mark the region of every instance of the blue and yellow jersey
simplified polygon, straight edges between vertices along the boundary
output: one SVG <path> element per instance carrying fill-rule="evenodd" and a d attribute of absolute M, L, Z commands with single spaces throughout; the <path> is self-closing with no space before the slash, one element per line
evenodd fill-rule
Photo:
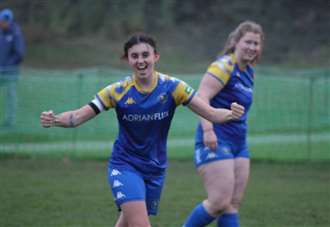
<path fill-rule="evenodd" d="M 254 72 L 253 68 L 249 65 L 244 69 L 240 69 L 237 63 L 235 56 L 232 54 L 230 55 L 225 55 L 218 58 L 217 60 L 210 64 L 207 70 L 207 74 L 217 79 L 223 86 L 222 90 L 210 100 L 210 105 L 216 108 L 223 108 L 230 109 L 231 103 L 236 102 L 245 107 L 245 112 L 239 120 L 220 124 L 213 124 L 216 133 L 219 139 L 228 139 L 236 141 L 239 140 L 245 140 L 247 131 L 247 114 L 253 101 L 253 88 Z M 199 125 L 196 136 L 196 142 L 203 142 L 203 137 L 202 132 Z"/>
<path fill-rule="evenodd" d="M 181 104 L 186 105 L 190 102 L 196 92 L 183 81 L 170 76 L 155 72 L 155 77 L 154 86 L 148 91 L 142 90 L 135 81 L 133 76 L 128 77 L 124 80 L 110 85 L 100 91 L 92 102 L 97 107 L 99 111 L 107 110 L 111 108 L 115 109 L 119 125 L 119 133 L 113 147 L 112 155 L 110 159 L 110 164 L 118 168 L 133 168 L 145 174 L 159 174 L 163 172 L 167 165 L 166 143 L 171 121 L 173 117 L 176 107 Z"/>

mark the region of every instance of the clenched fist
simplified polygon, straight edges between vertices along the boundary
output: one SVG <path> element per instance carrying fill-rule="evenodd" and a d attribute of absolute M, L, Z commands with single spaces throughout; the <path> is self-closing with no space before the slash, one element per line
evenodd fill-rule
<path fill-rule="evenodd" d="M 232 118 L 236 120 L 237 120 L 243 115 L 245 110 L 244 106 L 240 105 L 235 102 L 231 104 Z"/>
<path fill-rule="evenodd" d="M 54 126 L 55 124 L 56 117 L 52 110 L 48 111 L 45 111 L 41 113 L 40 118 L 40 122 L 43 127 L 48 128 Z"/>

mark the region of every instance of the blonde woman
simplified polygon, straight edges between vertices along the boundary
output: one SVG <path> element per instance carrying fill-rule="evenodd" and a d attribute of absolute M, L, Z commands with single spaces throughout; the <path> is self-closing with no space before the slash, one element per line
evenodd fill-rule
<path fill-rule="evenodd" d="M 195 155 L 194 159 L 197 170 L 202 178 L 208 197 L 194 208 L 184 224 L 185 227 L 201 227 L 207 225 L 217 218 L 217 226 L 222 227 L 239 227 L 239 218 L 238 211 L 248 182 L 250 169 L 250 155 L 246 140 L 247 134 L 247 115 L 252 103 L 253 95 L 254 72 L 253 68 L 258 61 L 261 55 L 263 47 L 264 34 L 261 26 L 255 22 L 249 21 L 244 21 L 229 35 L 223 51 L 222 55 L 211 64 L 209 66 L 201 81 L 198 92 L 201 98 L 215 108 L 228 108 L 233 101 L 245 107 L 245 113 L 237 120 L 224 123 L 212 123 L 202 117 L 197 128 L 195 146 Z"/>

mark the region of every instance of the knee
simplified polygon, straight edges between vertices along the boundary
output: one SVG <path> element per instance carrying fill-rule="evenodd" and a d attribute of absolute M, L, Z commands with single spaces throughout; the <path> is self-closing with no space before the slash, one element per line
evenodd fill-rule
<path fill-rule="evenodd" d="M 208 209 L 211 215 L 212 215 L 216 216 L 220 214 L 224 211 L 228 209 L 231 205 L 230 200 L 230 198 L 217 198 L 219 199 L 213 198 L 215 199 L 210 199 L 206 200 L 206 206 Z"/>
<path fill-rule="evenodd" d="M 233 199 L 229 205 L 227 206 L 225 211 L 228 212 L 238 212 L 239 209 L 241 205 L 241 201 L 236 199 L 237 200 Z"/>
<path fill-rule="evenodd" d="M 239 209 L 241 205 L 241 201 L 239 200 L 233 200 L 231 204 L 232 207 L 238 210 Z"/>

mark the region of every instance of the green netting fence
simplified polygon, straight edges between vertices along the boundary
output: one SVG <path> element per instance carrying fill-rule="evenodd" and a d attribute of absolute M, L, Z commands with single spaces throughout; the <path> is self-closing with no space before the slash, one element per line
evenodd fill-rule
<path fill-rule="evenodd" d="M 89 102 L 99 90 L 109 84 L 129 75 L 129 72 L 101 67 L 71 71 L 57 70 L 51 71 L 47 70 L 23 69 L 18 84 L 18 108 L 16 124 L 14 128 L 0 128 L 0 154 L 47 154 L 51 153 L 61 155 L 73 154 L 77 156 L 97 156 L 104 157 L 108 156 L 111 150 L 111 144 L 117 135 L 117 124 L 114 112 L 109 111 L 99 115 L 91 121 L 76 129 L 67 129 L 59 128 L 45 129 L 40 126 L 39 117 L 41 111 L 52 109 L 55 113 L 77 108 Z M 274 68 L 258 68 L 255 83 L 254 103 L 249 116 L 249 142 L 253 157 L 265 159 L 314 160 L 330 160 L 330 69 L 297 71 Z M 193 143 L 194 133 L 198 118 L 185 107 L 179 107 L 173 120 L 169 137 L 169 151 L 170 157 L 192 157 Z M 191 75 L 171 74 L 183 80 L 197 89 L 202 75 Z M 3 111 L 4 106 L 4 96 L 1 89 L 0 105 Z M 0 121 L 4 116 L 4 112 L 0 111 Z"/>

